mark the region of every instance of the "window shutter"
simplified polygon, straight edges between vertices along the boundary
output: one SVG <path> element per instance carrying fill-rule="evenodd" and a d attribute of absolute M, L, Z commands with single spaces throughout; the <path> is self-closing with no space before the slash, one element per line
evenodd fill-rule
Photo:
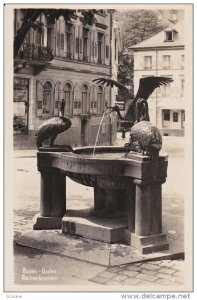
<path fill-rule="evenodd" d="M 80 101 L 80 97 L 78 87 L 77 85 L 74 90 L 74 100 L 73 111 L 75 115 L 78 114 L 79 114 L 78 103 Z"/>
<path fill-rule="evenodd" d="M 92 85 L 90 91 L 90 110 L 91 114 L 93 111 L 93 107 L 94 93 L 94 85 Z"/>
<path fill-rule="evenodd" d="M 109 38 L 109 34 L 105 34 L 105 56 L 106 60 L 109 60 L 109 45 L 110 43 Z"/>
<path fill-rule="evenodd" d="M 82 52 L 83 44 L 83 39 L 82 41 L 83 33 L 83 26 L 81 25 L 80 24 L 78 29 L 79 39 L 79 52 L 80 56 L 79 56 L 81 60 L 83 55 L 82 53 L 83 51 Z"/>
<path fill-rule="evenodd" d="M 58 30 L 57 35 L 57 53 L 60 54 L 60 33 Z"/>
<path fill-rule="evenodd" d="M 90 29 L 88 32 L 87 46 L 87 52 L 88 60 L 90 60 L 91 53 L 90 52 L 91 45 L 90 44 Z"/>
<path fill-rule="evenodd" d="M 36 81 L 36 105 L 37 103 L 36 108 L 36 115 L 39 116 L 37 117 L 42 116 L 42 112 L 43 98 L 43 88 L 40 82 L 38 81 Z"/>
<path fill-rule="evenodd" d="M 74 52 L 74 48 L 73 50 L 74 46 L 74 42 L 75 32 L 75 27 L 76 26 L 72 25 L 70 39 L 70 46 L 71 58 L 73 58 Z"/>
<path fill-rule="evenodd" d="M 110 49 L 109 44 L 110 46 L 109 34 L 106 34 L 105 37 L 105 47 L 104 52 L 105 50 L 104 56 L 106 65 L 107 64 L 109 64 L 110 52 L 109 53 Z"/>
<path fill-rule="evenodd" d="M 80 38 L 76 37 L 76 53 L 79 53 L 79 39 Z"/>
<path fill-rule="evenodd" d="M 96 108 L 94 105 L 94 109 L 93 107 L 94 110 L 94 114 L 95 113 L 99 112 L 97 111 L 98 109 L 97 96 L 97 86 L 95 86 L 94 89 L 94 99 L 93 97 L 94 104 L 96 101 Z"/>
<path fill-rule="evenodd" d="M 94 55 L 96 59 L 98 55 L 98 33 L 99 32 L 95 31 L 95 41 L 94 45 L 95 43 L 94 50 Z"/>
<path fill-rule="evenodd" d="M 91 39 L 90 38 L 91 42 L 91 60 L 94 61 L 94 51 L 95 43 L 94 45 L 95 41 L 95 30 L 96 29 L 92 28 L 90 33 Z"/>
<path fill-rule="evenodd" d="M 54 115 L 57 116 L 59 115 L 59 111 L 60 95 L 60 83 L 57 83 L 55 89 L 55 96 L 54 111 Z"/>
<path fill-rule="evenodd" d="M 105 105 L 104 103 L 105 108 L 110 105 L 110 88 L 108 87 L 106 87 L 104 91 L 104 99 Z"/>

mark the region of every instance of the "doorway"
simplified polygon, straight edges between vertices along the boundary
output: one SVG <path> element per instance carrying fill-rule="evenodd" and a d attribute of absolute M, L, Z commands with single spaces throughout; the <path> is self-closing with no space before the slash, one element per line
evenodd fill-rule
<path fill-rule="evenodd" d="M 88 128 L 87 130 L 88 126 L 88 120 L 84 119 L 81 119 L 81 145 L 83 146 L 87 146 L 88 144 L 88 137 L 87 132 Z"/>

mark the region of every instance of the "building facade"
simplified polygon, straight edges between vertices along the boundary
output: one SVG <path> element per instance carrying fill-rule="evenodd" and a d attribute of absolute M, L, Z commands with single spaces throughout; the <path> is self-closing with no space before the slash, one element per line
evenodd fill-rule
<path fill-rule="evenodd" d="M 61 100 L 65 99 L 65 115 L 69 116 L 72 122 L 71 128 L 58 136 L 55 143 L 65 143 L 74 146 L 94 145 L 96 136 L 103 113 L 106 107 L 114 104 L 116 93 L 109 88 L 94 84 L 91 80 L 101 77 L 117 79 L 118 53 L 120 50 L 120 34 L 117 30 L 118 25 L 113 20 L 113 12 L 109 10 L 99 10 L 95 17 L 97 22 L 92 26 L 83 26 L 83 16 L 79 14 L 74 15 L 70 22 L 66 22 L 62 16 L 57 20 L 55 24 L 49 24 L 42 14 L 38 20 L 44 24 L 42 32 L 39 33 L 31 28 L 28 33 L 14 61 L 14 115 L 13 120 L 15 144 L 27 142 L 31 146 L 35 145 L 35 133 L 40 124 L 47 119 L 59 115 L 59 105 Z M 107 114 L 104 118 L 99 136 L 98 144 L 103 144 L 108 145 L 113 144 L 116 138 L 116 116 L 112 114 Z M 14 26 L 15 34 L 22 24 L 23 10 L 15 10 L 15 15 Z M 53 55 L 53 59 L 50 61 L 51 55 Z"/>
<path fill-rule="evenodd" d="M 140 78 L 150 76 L 160 76 L 171 77 L 175 80 L 167 85 L 156 89 L 148 100 L 150 119 L 153 124 L 157 126 L 163 135 L 176 136 L 184 136 L 185 118 L 185 97 L 184 93 L 185 75 L 185 68 L 184 64 L 185 58 L 184 29 L 183 22 L 176 22 L 176 15 L 174 15 L 174 24 L 173 24 L 161 32 L 146 40 L 132 47 L 134 55 L 134 93 L 137 93 Z"/>

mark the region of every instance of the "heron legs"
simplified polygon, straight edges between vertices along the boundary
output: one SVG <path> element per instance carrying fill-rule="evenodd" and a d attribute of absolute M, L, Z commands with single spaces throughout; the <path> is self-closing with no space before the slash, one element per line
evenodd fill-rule
<path fill-rule="evenodd" d="M 54 144 L 54 142 L 57 136 L 57 134 L 53 134 L 55 135 L 51 135 L 50 140 L 50 146 L 53 146 Z"/>

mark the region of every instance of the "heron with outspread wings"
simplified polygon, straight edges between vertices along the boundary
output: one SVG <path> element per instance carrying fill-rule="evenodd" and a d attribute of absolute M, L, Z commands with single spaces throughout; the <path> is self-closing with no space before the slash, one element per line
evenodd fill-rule
<path fill-rule="evenodd" d="M 148 121 L 150 120 L 148 110 L 148 103 L 147 101 L 149 97 L 153 92 L 155 89 L 163 85 L 166 85 L 173 81 L 173 79 L 168 77 L 150 76 L 149 77 L 141 78 L 139 84 L 139 88 L 135 97 L 132 101 L 131 97 L 132 95 L 130 90 L 126 87 L 120 83 L 114 80 L 106 78 L 99 78 L 92 80 L 98 84 L 109 86 L 113 88 L 115 86 L 122 90 L 125 96 L 127 102 L 128 101 L 129 101 L 127 111 L 124 118 L 121 115 L 118 106 L 114 106 L 112 109 L 117 112 L 120 118 L 120 119 L 125 120 L 129 122 L 131 128 L 136 122 L 143 121 Z"/>

